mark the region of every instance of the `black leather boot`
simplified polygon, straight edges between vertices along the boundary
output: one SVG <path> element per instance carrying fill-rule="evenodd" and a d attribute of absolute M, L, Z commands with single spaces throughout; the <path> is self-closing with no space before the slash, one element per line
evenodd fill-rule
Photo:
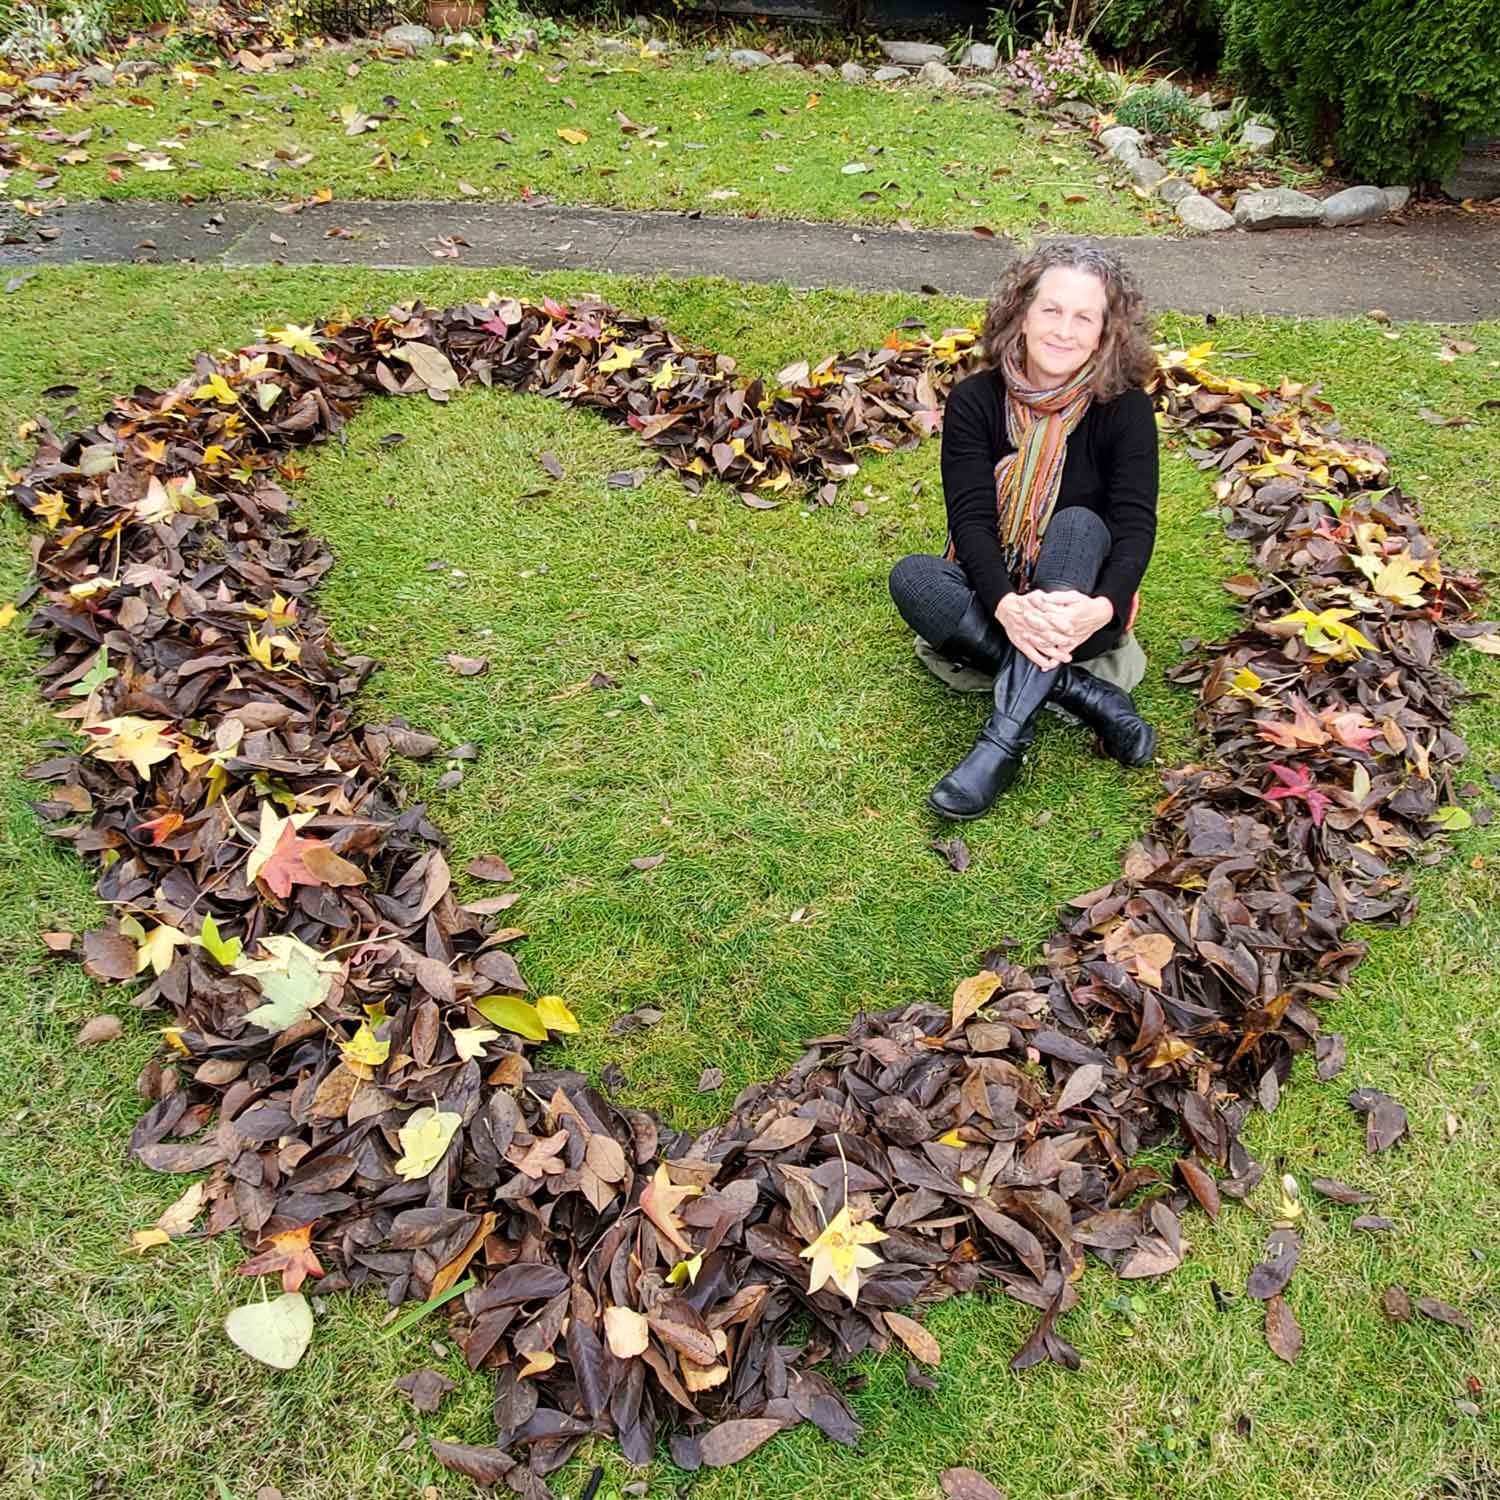
<path fill-rule="evenodd" d="M 1157 732 L 1137 711 L 1129 694 L 1118 687 L 1092 675 L 1083 667 L 1067 664 L 1057 670 L 1050 700 L 1073 715 L 1097 734 L 1107 753 L 1118 762 L 1129 767 L 1139 767 L 1148 763 L 1154 755 L 1157 743 Z"/>
<path fill-rule="evenodd" d="M 941 643 L 933 643 L 938 653 L 947 659 L 991 675 L 997 674 L 1004 663 L 1009 644 L 1005 631 L 985 609 L 978 596 L 974 594 L 965 612 L 947 639 Z"/>
<path fill-rule="evenodd" d="M 983 815 L 1014 779 L 1035 733 L 1037 715 L 1051 692 L 1058 670 L 1043 672 L 1019 651 L 1011 647 L 995 679 L 995 707 L 968 756 L 929 793 L 928 806 L 939 815 L 949 820 L 973 820 Z"/>

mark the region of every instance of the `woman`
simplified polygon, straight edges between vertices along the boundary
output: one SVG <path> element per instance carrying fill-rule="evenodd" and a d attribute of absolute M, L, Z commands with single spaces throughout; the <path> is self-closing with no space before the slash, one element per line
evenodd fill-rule
<path fill-rule="evenodd" d="M 1146 386 L 1155 371 L 1144 302 L 1136 281 L 1116 254 L 1079 242 L 1057 242 L 1009 268 L 988 308 L 980 340 L 985 367 L 956 384 L 946 403 L 940 462 L 950 531 L 946 557 L 910 555 L 893 568 L 889 588 L 905 621 L 946 658 L 994 675 L 994 709 L 971 753 L 931 791 L 928 804 L 945 819 L 977 819 L 1012 782 L 1034 735 L 1036 715 L 1049 700 L 1096 731 L 1109 754 L 1126 766 L 1143 766 L 1155 752 L 1156 731 L 1138 715 L 1129 694 L 1093 675 L 1083 665 L 1118 646 L 1133 620 L 1133 601 L 1155 542 L 1158 478 L 1157 428 Z"/>

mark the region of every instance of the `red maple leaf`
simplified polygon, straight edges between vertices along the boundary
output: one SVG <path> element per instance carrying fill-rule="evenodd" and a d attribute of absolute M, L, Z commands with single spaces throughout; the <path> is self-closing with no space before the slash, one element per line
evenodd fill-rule
<path fill-rule="evenodd" d="M 311 1247 L 312 1222 L 274 1235 L 259 1244 L 270 1246 L 238 1269 L 240 1275 L 259 1275 L 281 1270 L 284 1293 L 296 1292 L 306 1276 L 322 1277 L 325 1273 Z"/>
<path fill-rule="evenodd" d="M 1264 800 L 1299 799 L 1305 801 L 1314 825 L 1319 827 L 1328 808 L 1333 805 L 1332 799 L 1318 788 L 1305 767 L 1292 768 L 1278 763 L 1268 763 L 1268 767 L 1282 784 L 1259 794 Z"/>

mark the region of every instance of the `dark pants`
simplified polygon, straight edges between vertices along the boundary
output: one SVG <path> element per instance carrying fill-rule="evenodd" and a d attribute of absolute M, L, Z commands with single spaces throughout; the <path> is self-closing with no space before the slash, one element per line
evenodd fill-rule
<path fill-rule="evenodd" d="M 976 595 L 961 563 L 926 554 L 913 554 L 896 563 L 888 584 L 894 602 L 905 623 L 940 652 Z M 1109 553 L 1112 538 L 1102 518 L 1084 506 L 1070 506 L 1055 512 L 1044 535 L 1032 587 L 1048 591 L 1075 590 L 1091 596 Z M 1072 654 L 1073 662 L 1084 662 L 1116 647 L 1124 633 L 1111 622 L 1086 639 Z"/>

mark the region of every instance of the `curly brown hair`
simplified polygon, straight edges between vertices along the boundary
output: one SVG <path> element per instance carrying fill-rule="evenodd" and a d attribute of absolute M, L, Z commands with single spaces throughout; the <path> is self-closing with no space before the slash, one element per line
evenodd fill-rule
<path fill-rule="evenodd" d="M 1145 300 L 1134 274 L 1117 253 L 1079 240 L 1059 240 L 1046 245 L 1006 269 L 986 310 L 980 337 L 980 353 L 986 367 L 999 369 L 1007 350 L 1024 360 L 1021 326 L 1044 272 L 1055 267 L 1073 269 L 1094 275 L 1104 284 L 1107 300 L 1104 328 L 1094 358 L 1094 398 L 1107 401 L 1135 387 L 1149 388 L 1156 376 L 1157 361 L 1151 346 L 1151 331 Z"/>

